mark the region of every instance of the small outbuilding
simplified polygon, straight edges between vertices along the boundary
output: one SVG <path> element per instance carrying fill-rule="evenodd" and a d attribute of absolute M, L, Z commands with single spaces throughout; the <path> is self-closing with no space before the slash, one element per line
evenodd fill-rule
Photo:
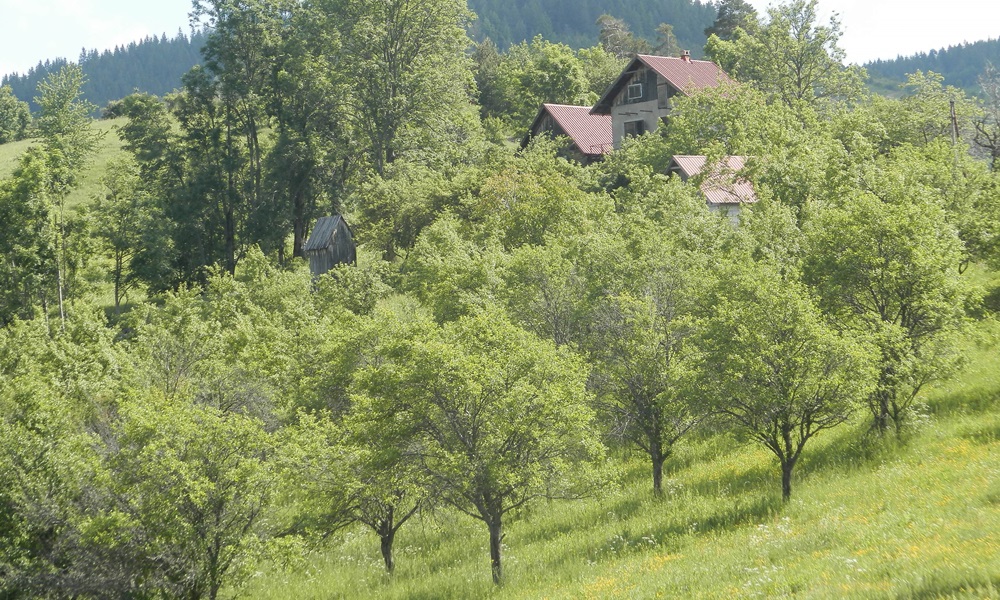
<path fill-rule="evenodd" d="M 757 202 L 757 198 L 753 186 L 742 174 L 746 164 L 746 158 L 742 156 L 726 156 L 712 165 L 707 165 L 707 157 L 700 155 L 674 155 L 671 160 L 668 170 L 668 174 L 679 176 L 682 181 L 696 180 L 710 210 L 728 215 L 735 225 L 738 221 L 738 217 L 743 206 Z"/>
<path fill-rule="evenodd" d="M 613 149 L 612 128 L 612 119 L 610 115 L 598 114 L 591 114 L 591 108 L 586 106 L 576 106 L 544 103 L 538 112 L 527 135 L 522 142 L 522 148 L 527 146 L 531 139 L 544 134 L 555 137 L 564 136 L 568 137 L 568 146 L 563 152 L 568 156 L 586 165 L 599 160 Z"/>
<path fill-rule="evenodd" d="M 319 218 L 311 234 L 303 247 L 304 254 L 309 260 L 311 273 L 315 277 L 325 274 L 335 266 L 341 264 L 356 264 L 356 249 L 352 231 L 341 214 Z"/>

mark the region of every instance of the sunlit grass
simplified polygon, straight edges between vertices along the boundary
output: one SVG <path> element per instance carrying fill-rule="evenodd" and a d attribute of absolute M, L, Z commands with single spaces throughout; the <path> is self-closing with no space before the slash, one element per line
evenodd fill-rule
<path fill-rule="evenodd" d="M 67 197 L 66 206 L 73 208 L 88 203 L 101 191 L 100 181 L 107 169 L 109 162 L 114 158 L 122 154 L 122 145 L 114 128 L 125 123 L 126 118 L 93 121 L 93 128 L 101 134 L 100 140 L 90 163 L 81 176 L 80 185 Z M 16 167 L 18 158 L 32 145 L 41 143 L 36 138 L 0 145 L 0 178 L 9 177 Z"/>
<path fill-rule="evenodd" d="M 1000 371 L 994 339 L 1000 327 L 989 321 L 978 324 L 966 342 L 969 363 L 963 372 L 925 393 L 924 418 L 903 438 L 876 439 L 862 415 L 854 423 L 816 438 L 797 470 L 791 503 L 781 504 L 778 466 L 766 451 L 727 436 L 713 436 L 684 443 L 668 465 L 663 499 L 652 497 L 646 464 L 638 457 L 619 456 L 622 484 L 587 501 L 539 503 L 510 524 L 505 544 L 507 585 L 495 589 L 490 582 L 485 526 L 446 510 L 403 527 L 398 538 L 397 572 L 391 579 L 383 573 L 376 538 L 363 528 L 352 529 L 312 556 L 301 568 L 263 573 L 247 591 L 254 598 L 709 598 L 796 596 L 810 598 L 1000 598 Z"/>

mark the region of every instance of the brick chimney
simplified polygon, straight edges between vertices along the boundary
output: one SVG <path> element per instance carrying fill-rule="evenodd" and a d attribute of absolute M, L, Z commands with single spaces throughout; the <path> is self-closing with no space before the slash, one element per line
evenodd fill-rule
<path fill-rule="evenodd" d="M 683 61 L 687 62 L 691 62 L 690 50 L 683 50 L 680 57 Z"/>

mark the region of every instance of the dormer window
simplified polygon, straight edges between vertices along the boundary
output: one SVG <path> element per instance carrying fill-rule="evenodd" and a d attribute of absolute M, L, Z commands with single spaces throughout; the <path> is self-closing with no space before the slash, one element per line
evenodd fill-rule
<path fill-rule="evenodd" d="M 641 99 L 643 94 L 643 86 L 642 82 L 635 82 L 628 85 L 627 90 L 627 99 L 632 101 Z"/>

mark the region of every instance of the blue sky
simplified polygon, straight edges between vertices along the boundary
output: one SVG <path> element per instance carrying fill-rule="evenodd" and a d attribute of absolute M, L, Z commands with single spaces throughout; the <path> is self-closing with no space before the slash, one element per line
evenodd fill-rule
<path fill-rule="evenodd" d="M 103 50 L 151 35 L 166 34 L 171 37 L 181 28 L 189 32 L 187 15 L 191 5 L 190 0 L 0 0 L 0 75 L 16 71 L 23 72 L 41 60 L 62 57 L 76 60 L 82 48 Z M 877 58 L 887 58 L 1000 36 L 1000 3 L 996 0 L 950 0 L 946 2 L 933 2 L 922 0 L 820 0 L 820 7 L 828 17 L 831 11 L 839 12 L 844 32 L 841 45 L 846 49 L 849 62 L 863 62 Z M 772 0 L 749 0 L 762 12 Z"/>

